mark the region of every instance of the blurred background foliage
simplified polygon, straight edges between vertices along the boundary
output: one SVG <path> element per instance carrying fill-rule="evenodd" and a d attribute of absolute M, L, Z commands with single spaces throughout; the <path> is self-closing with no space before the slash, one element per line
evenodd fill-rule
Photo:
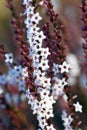
<path fill-rule="evenodd" d="M 82 24 L 80 19 L 81 15 L 81 11 L 79 7 L 81 3 L 81 0 L 50 0 L 53 2 L 54 6 L 54 10 L 60 14 L 59 16 L 60 22 L 64 25 L 64 29 L 63 32 L 65 41 L 67 48 L 67 54 L 72 54 L 77 58 L 79 66 L 80 71 L 79 75 L 75 76 L 76 80 L 75 82 L 72 86 L 72 93 L 78 95 L 78 99 L 83 106 L 83 115 L 81 115 L 82 125 L 81 124 L 82 130 L 87 130 L 87 120 L 86 122 L 87 116 L 87 89 L 85 83 L 84 83 L 86 80 L 83 73 L 83 67 L 81 66 L 84 60 L 83 59 L 83 53 L 81 43 L 81 37 L 82 33 L 81 30 L 81 26 Z M 4 0 L 0 0 L 0 45 L 3 44 L 7 52 L 12 52 L 14 55 L 14 57 L 17 56 L 18 50 L 15 39 L 14 40 L 14 35 L 12 27 L 10 23 L 11 19 L 11 14 L 9 10 L 6 6 L 6 1 Z M 26 101 L 25 101 L 21 103 L 17 105 L 17 104 L 13 106 L 10 110 L 6 112 L 6 116 L 5 114 L 4 117 L 6 117 L 8 120 L 7 113 L 11 115 L 16 115 L 15 119 L 16 118 L 18 118 L 22 124 L 28 127 L 26 129 L 23 125 L 23 128 L 22 127 L 21 130 L 32 130 L 36 129 L 37 125 L 36 117 L 31 114 L 32 113 L 29 106 L 27 105 Z M 58 102 L 55 107 L 54 113 L 55 115 L 54 120 L 51 121 L 53 121 L 55 125 L 57 130 L 63 130 L 60 119 L 60 115 L 59 102 Z M 20 10 L 21 0 L 14 0 L 15 6 L 18 11 Z M 5 69 L 3 66 L 4 63 L 0 62 L 0 71 Z M 17 129 L 12 128 L 12 126 L 10 126 L 9 129 L 10 130 L 15 130 Z M 0 116 L 3 117 L 3 113 L 0 113 Z M 1 130 L 8 130 L 6 129 L 0 129 Z M 6 123 L 11 125 L 11 123 Z M 13 124 L 15 124 L 15 120 L 14 122 Z M 19 126 L 19 128 L 18 130 L 20 130 L 20 128 Z M 40 9 L 39 11 L 41 11 Z"/>

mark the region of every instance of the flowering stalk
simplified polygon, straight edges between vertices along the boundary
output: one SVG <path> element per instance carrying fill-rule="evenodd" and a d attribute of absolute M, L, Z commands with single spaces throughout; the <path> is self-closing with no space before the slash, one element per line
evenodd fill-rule
<path fill-rule="evenodd" d="M 63 42 L 64 42 L 62 34 L 62 27 L 63 27 L 62 25 L 58 27 L 58 14 L 55 14 L 53 10 L 53 7 L 50 1 L 44 0 L 44 1 L 42 0 L 42 4 L 41 2 L 39 3 L 48 8 L 47 9 L 48 16 L 50 20 L 51 25 L 52 25 L 54 30 L 53 34 L 51 34 L 48 32 L 49 28 L 48 24 L 44 26 L 44 31 L 45 33 L 47 29 L 47 37 L 48 45 L 51 51 L 51 60 L 49 57 L 50 63 L 51 66 L 53 62 L 53 69 L 50 68 L 50 72 L 52 70 L 54 73 L 53 81 L 54 83 L 52 88 L 53 92 L 53 94 L 55 97 L 55 99 L 59 99 L 57 98 L 61 95 L 65 95 L 62 97 L 66 98 L 66 100 L 69 106 L 69 109 L 68 110 L 72 117 L 70 118 L 72 118 L 72 122 L 66 122 L 66 125 L 64 122 L 64 127 L 65 125 L 66 129 L 71 129 L 71 125 L 73 129 L 77 129 L 79 122 L 77 123 L 75 123 L 76 117 L 74 113 L 76 112 L 74 112 L 75 108 L 74 110 L 73 100 L 73 96 L 71 96 L 70 89 L 70 87 L 69 87 L 67 82 L 68 78 L 68 74 L 66 74 L 70 71 L 68 70 L 72 67 L 70 65 L 66 63 L 65 58 L 66 57 L 64 53 L 65 49 L 65 46 Z M 59 79 L 58 76 L 59 73 L 61 73 L 63 77 L 63 79 Z M 54 58 L 54 57 L 58 57 L 57 58 L 57 59 L 55 58 L 55 61 Z M 52 58 L 53 56 L 53 61 L 52 62 Z M 52 40 L 51 38 L 52 36 Z M 51 46 L 50 44 L 51 42 Z M 56 49 L 57 47 L 57 51 Z"/>
<path fill-rule="evenodd" d="M 55 102 L 52 95 L 50 95 L 50 89 L 51 85 L 50 81 L 51 79 L 46 76 L 46 71 L 47 71 L 49 67 L 48 62 L 48 55 L 50 55 L 49 48 L 45 47 L 47 48 L 42 47 L 42 45 L 43 41 L 46 37 L 37 25 L 38 25 L 39 21 L 42 19 L 38 12 L 36 14 L 34 11 L 35 7 L 32 6 L 32 1 L 28 1 L 27 3 L 25 0 L 23 4 L 26 6 L 25 15 L 26 13 L 26 18 L 25 22 L 27 30 L 27 37 L 30 47 L 30 56 L 33 60 L 33 64 L 32 65 L 34 68 L 33 76 L 35 79 L 34 83 L 39 87 L 36 90 L 39 95 L 39 97 L 35 98 L 31 95 L 31 91 L 29 89 L 27 92 L 27 97 L 29 100 L 30 105 L 31 103 L 31 107 L 33 111 L 33 114 L 37 114 L 37 118 L 39 122 L 39 125 L 41 129 L 55 129 L 52 124 L 49 127 L 49 123 L 48 125 L 47 120 L 51 117 L 53 117 L 53 106 L 52 106 Z"/>
<path fill-rule="evenodd" d="M 72 67 L 65 62 L 65 57 L 66 57 L 64 53 L 65 49 L 65 45 L 63 44 L 64 40 L 63 42 L 63 37 L 61 31 L 62 33 L 62 27 L 63 27 L 62 25 L 58 27 L 57 23 L 58 21 L 58 14 L 56 14 L 54 13 L 52 4 L 46 0 L 43 1 L 43 6 L 44 4 L 47 8 L 48 16 L 50 20 L 50 21 L 53 26 L 54 31 L 52 39 L 50 38 L 52 37 L 49 37 L 48 34 L 51 35 L 51 34 L 48 33 L 48 31 L 47 31 L 47 35 L 48 37 L 47 40 L 50 39 L 51 39 L 51 40 L 52 42 L 53 44 L 51 44 L 51 46 L 48 47 L 52 49 L 49 50 L 52 50 L 51 55 L 51 59 L 52 61 L 52 57 L 53 55 L 53 59 L 56 55 L 58 59 L 54 61 L 55 63 L 55 61 L 58 63 L 56 64 L 54 63 L 53 66 L 54 76 L 53 80 L 57 83 L 53 86 L 54 95 L 58 96 L 62 94 L 64 94 L 64 98 L 65 97 L 67 98 L 67 102 L 69 106 L 69 111 L 71 114 L 73 118 L 71 119 L 73 119 L 71 123 L 69 122 L 67 122 L 66 126 L 65 124 L 66 129 L 70 129 L 70 127 L 71 129 L 70 124 L 73 124 L 71 125 L 73 129 L 77 129 L 79 123 L 80 126 L 80 122 L 76 123 L 75 124 L 75 120 L 77 120 L 75 115 L 74 112 L 75 114 L 74 109 L 75 111 L 73 101 L 75 96 L 71 96 L 70 87 L 69 88 L 67 81 L 66 83 L 65 79 L 68 80 L 68 74 L 65 73 L 68 73 L 70 68 Z M 62 80 L 58 79 L 58 73 L 62 72 L 60 73 L 62 73 L 64 78 Z M 54 53 L 56 52 L 53 53 L 53 50 L 56 50 L 55 49 L 56 47 L 58 52 Z M 61 89 L 59 89 L 61 85 L 62 89 L 63 88 L 63 90 Z M 53 39 L 55 39 L 55 43 L 54 44 L 53 41 L 54 43 Z M 53 46 L 55 48 L 53 49 L 52 46 Z M 64 86 L 61 84 L 64 83 Z M 46 29 L 46 28 L 44 29 L 45 31 Z M 57 48 L 56 46 L 57 44 Z M 62 91 L 64 90 L 64 92 Z M 48 27 L 47 29 L 48 30 Z M 59 86 L 56 86 L 57 85 Z"/>
<path fill-rule="evenodd" d="M 5 53 L 4 48 L 1 44 L 0 47 L 0 58 L 4 59 L 5 61 Z"/>
<path fill-rule="evenodd" d="M 85 59 L 85 64 L 84 62 L 85 67 L 84 65 L 86 77 L 87 79 L 87 0 L 82 0 L 82 6 L 81 4 L 82 14 L 82 19 L 81 17 L 83 26 L 82 28 L 83 34 L 83 40 L 84 38 L 82 45 L 83 43 L 83 47 Z"/>
<path fill-rule="evenodd" d="M 26 85 L 30 88 L 31 88 L 35 87 L 33 83 L 32 78 L 33 67 L 31 66 L 32 62 L 32 60 L 29 56 L 29 50 L 30 52 L 29 47 L 29 45 L 26 39 L 25 38 L 25 33 L 26 29 L 22 26 L 24 26 L 23 19 L 24 21 L 24 17 L 20 14 L 18 15 L 15 11 L 15 9 L 13 5 L 12 0 L 11 0 L 11 4 L 9 4 L 9 0 L 7 0 L 7 3 L 10 10 L 11 7 L 12 17 L 13 17 L 11 22 L 13 26 L 15 34 L 15 38 L 17 42 L 19 47 L 19 51 L 21 56 L 21 60 L 20 63 L 24 69 L 25 67 L 28 73 L 28 75 L 26 77 L 26 83 L 29 85 Z M 23 8 L 24 10 L 24 7 Z M 16 13 L 13 13 L 14 12 Z"/>

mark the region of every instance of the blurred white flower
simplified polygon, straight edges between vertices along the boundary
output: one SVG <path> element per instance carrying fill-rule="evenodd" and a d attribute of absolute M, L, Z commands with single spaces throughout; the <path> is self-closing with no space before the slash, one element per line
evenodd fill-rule
<path fill-rule="evenodd" d="M 81 74 L 80 79 L 79 77 L 79 82 L 81 87 L 87 88 L 86 84 L 87 80 L 87 78 L 85 74 Z"/>
<path fill-rule="evenodd" d="M 58 12 L 61 8 L 61 4 L 60 0 L 51 0 L 52 3 L 54 7 L 53 7 L 55 12 L 57 12 L 58 14 Z"/>
<path fill-rule="evenodd" d="M 83 44 L 87 44 L 85 39 L 83 38 L 80 39 L 81 45 Z"/>
<path fill-rule="evenodd" d="M 73 54 L 69 54 L 68 56 L 67 54 L 66 60 L 71 66 L 72 67 L 70 71 L 70 75 L 73 77 L 75 77 L 79 75 L 80 73 L 80 67 L 77 59 L 75 55 Z"/>
<path fill-rule="evenodd" d="M 0 86 L 0 95 L 3 94 L 3 90 Z"/>
<path fill-rule="evenodd" d="M 4 73 L 3 75 L 0 75 L 0 84 L 4 85 L 7 81 L 7 77 Z"/>
<path fill-rule="evenodd" d="M 79 76 L 80 72 L 80 67 L 77 59 L 75 55 L 74 54 L 71 54 L 67 55 L 66 59 L 67 63 L 71 64 L 72 69 L 71 67 L 69 75 L 68 83 L 73 86 L 76 84 L 76 77 Z"/>
<path fill-rule="evenodd" d="M 68 100 L 68 98 L 66 94 L 65 95 L 64 93 L 63 98 L 66 103 Z"/>
<path fill-rule="evenodd" d="M 73 77 L 70 75 L 69 74 L 68 84 L 72 86 L 74 86 L 75 85 L 77 81 L 75 77 Z"/>

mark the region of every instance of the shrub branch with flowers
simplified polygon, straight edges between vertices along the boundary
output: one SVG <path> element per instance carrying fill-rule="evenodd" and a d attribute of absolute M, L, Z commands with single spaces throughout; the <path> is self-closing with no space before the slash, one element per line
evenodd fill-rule
<path fill-rule="evenodd" d="M 68 83 L 70 70 L 74 69 L 73 68 L 71 64 L 66 61 L 66 53 L 65 55 L 66 46 L 63 34 L 63 25 L 59 23 L 59 26 L 58 24 L 59 14 L 55 14 L 51 1 L 45 0 L 38 1 L 32 0 L 23 0 L 22 5 L 23 12 L 19 14 L 16 13 L 16 9 L 14 8 L 12 0 L 6 0 L 7 2 L 7 7 L 11 10 L 12 14 L 12 19 L 11 23 L 13 27 L 16 41 L 19 47 L 20 57 L 21 57 L 19 61 L 15 63 L 12 53 L 6 53 L 3 47 L 1 45 L 0 50 L 0 56 L 4 59 L 6 64 L 8 68 L 8 72 L 9 73 L 0 75 L 0 95 L 2 95 L 3 93 L 2 85 L 3 86 L 7 85 L 5 84 L 11 85 L 9 84 L 18 86 L 18 88 L 19 92 L 23 91 L 27 99 L 29 105 L 31 106 L 32 112 L 34 114 L 37 116 L 38 124 L 38 130 L 56 130 L 56 129 L 52 123 L 51 119 L 54 117 L 54 107 L 57 101 L 61 98 L 62 98 L 67 105 L 63 108 L 62 112 L 61 119 L 63 122 L 64 130 L 79 130 L 79 129 L 81 122 L 77 117 L 77 112 L 82 113 L 82 105 L 80 105 L 79 101 L 76 102 L 77 95 L 73 95 L 71 92 L 71 87 Z M 81 7 L 83 12 L 83 16 L 82 18 L 84 26 L 83 27 L 83 35 L 85 39 L 85 43 L 83 45 L 84 51 L 86 55 L 87 53 L 87 46 L 86 48 L 87 42 L 87 34 L 86 36 L 87 24 L 86 16 L 87 8 L 87 0 L 84 0 Z M 42 8 L 46 10 L 47 20 L 38 12 L 39 8 Z M 85 55 L 85 56 L 87 60 L 87 56 Z M 85 65 L 87 64 L 85 61 Z M 20 129 L 19 127 L 18 130 Z"/>

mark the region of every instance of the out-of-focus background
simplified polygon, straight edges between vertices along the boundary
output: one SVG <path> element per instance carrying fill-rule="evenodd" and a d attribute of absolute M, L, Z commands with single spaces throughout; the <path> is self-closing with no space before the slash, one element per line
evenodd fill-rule
<path fill-rule="evenodd" d="M 87 120 L 86 122 L 87 116 L 87 88 L 85 82 L 86 84 L 86 78 L 83 72 L 83 68 L 82 65 L 84 61 L 83 55 L 82 44 L 82 39 L 81 34 L 82 36 L 81 27 L 82 24 L 80 19 L 81 15 L 81 11 L 79 7 L 81 3 L 81 0 L 51 0 L 53 3 L 55 12 L 57 12 L 60 14 L 59 18 L 61 22 L 64 26 L 64 37 L 66 42 L 67 50 L 67 56 L 66 60 L 71 63 L 74 69 L 71 72 L 70 76 L 69 83 L 72 87 L 72 93 L 78 95 L 78 99 L 81 105 L 82 103 L 83 107 L 83 114 L 79 115 L 82 122 L 81 126 L 82 130 L 87 130 Z M 9 86 L 9 91 L 6 91 L 6 99 L 3 99 L 7 106 L 6 107 L 6 111 L 4 108 L 3 113 L 0 108 L 0 129 L 1 130 L 36 130 L 38 124 L 36 120 L 36 116 L 33 115 L 31 110 L 30 107 L 31 106 L 28 106 L 23 93 L 22 93 L 19 95 L 17 95 L 18 93 L 17 89 L 14 87 L 13 91 L 11 90 L 12 86 Z M 12 26 L 11 25 L 10 23 L 11 19 L 11 14 L 9 10 L 6 6 L 6 1 L 4 0 L 0 0 L 0 45 L 3 44 L 5 48 L 5 51 L 10 52 L 11 52 L 15 55 L 13 56 L 16 57 L 18 52 L 18 49 L 14 39 Z M 52 118 L 52 121 L 55 126 L 57 130 L 63 130 L 63 128 L 60 115 L 61 108 L 59 106 L 60 102 L 57 102 L 56 106 L 55 104 L 54 115 L 55 115 L 53 120 Z M 5 65 L 2 60 L 1 62 L 0 60 L 0 71 L 4 72 L 5 71 L 6 71 Z M 18 0 L 14 0 L 15 6 L 16 4 L 17 9 L 20 8 L 20 1 Z M 19 128 L 17 129 L 16 129 L 16 125 Z M 12 99 L 12 101 L 10 101 L 8 100 Z M 3 124 L 3 128 L 1 125 L 1 124 Z M 8 86 L 5 87 L 8 88 Z M 9 93 L 10 91 L 10 95 Z"/>

